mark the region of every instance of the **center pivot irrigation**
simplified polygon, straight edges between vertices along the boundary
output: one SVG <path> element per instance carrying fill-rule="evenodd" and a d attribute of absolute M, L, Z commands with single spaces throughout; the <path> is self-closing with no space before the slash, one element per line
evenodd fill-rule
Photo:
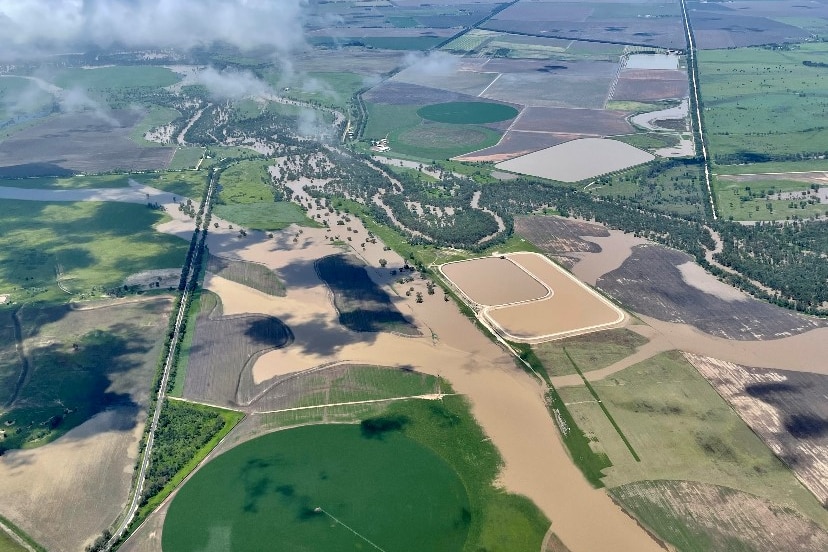
<path fill-rule="evenodd" d="M 318 513 L 322 513 L 329 517 L 336 523 L 344 527 L 376 549 L 382 552 L 387 552 L 376 544 L 363 535 L 358 532 L 351 527 L 320 507 L 315 507 L 314 512 Z"/>

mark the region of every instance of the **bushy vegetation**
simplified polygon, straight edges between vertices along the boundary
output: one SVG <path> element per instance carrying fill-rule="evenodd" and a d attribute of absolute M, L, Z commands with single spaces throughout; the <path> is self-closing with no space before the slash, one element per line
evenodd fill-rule
<path fill-rule="evenodd" d="M 195 466 L 193 460 L 203 458 L 232 427 L 243 417 L 241 413 L 168 399 L 162 407 L 142 497 L 142 506 L 147 505 L 149 501 L 163 490 L 169 495 L 170 489 L 165 489 L 171 482 L 178 483 L 186 474 L 179 475 L 182 470 L 189 465 L 190 470 Z M 161 502 L 157 497 L 154 502 Z"/>

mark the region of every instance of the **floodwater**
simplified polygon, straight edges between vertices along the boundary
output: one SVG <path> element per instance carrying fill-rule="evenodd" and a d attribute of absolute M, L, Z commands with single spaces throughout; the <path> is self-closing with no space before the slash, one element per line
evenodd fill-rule
<path fill-rule="evenodd" d="M 529 301 L 543 298 L 550 294 L 550 289 L 536 278 L 509 259 L 495 256 L 445 264 L 440 267 L 441 272 L 459 288 L 472 301 L 481 305 L 501 305 Z"/>
<path fill-rule="evenodd" d="M 486 309 L 485 315 L 489 319 L 511 339 L 526 340 L 541 340 L 573 335 L 606 328 L 623 322 L 625 317 L 624 313 L 593 291 L 582 284 L 542 256 L 531 253 L 516 253 L 508 256 L 509 259 L 521 266 L 552 289 L 554 294 L 542 300 L 511 306 Z"/>
<path fill-rule="evenodd" d="M 626 59 L 625 68 L 630 69 L 672 70 L 679 70 L 679 56 L 672 54 L 632 54 Z"/>
<path fill-rule="evenodd" d="M 576 182 L 651 161 L 655 157 L 651 154 L 615 140 L 596 138 L 585 138 L 571 141 L 496 164 L 499 169 L 570 183 Z"/>

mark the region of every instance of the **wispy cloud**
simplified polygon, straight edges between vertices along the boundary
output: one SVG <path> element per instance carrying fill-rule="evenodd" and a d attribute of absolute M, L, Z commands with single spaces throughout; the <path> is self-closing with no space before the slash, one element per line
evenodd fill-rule
<path fill-rule="evenodd" d="M 304 43 L 303 24 L 305 0 L 0 0 L 0 57 L 55 52 L 91 46 L 108 47 L 116 44 L 131 47 L 187 49 L 216 42 L 222 42 L 244 49 L 270 48 L 277 54 L 285 54 Z"/>

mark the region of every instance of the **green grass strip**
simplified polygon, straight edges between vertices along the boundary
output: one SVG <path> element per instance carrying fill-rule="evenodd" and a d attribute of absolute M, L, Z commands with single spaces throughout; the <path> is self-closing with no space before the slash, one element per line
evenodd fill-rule
<path fill-rule="evenodd" d="M 638 462 L 640 462 L 640 458 L 627 438 L 619 426 L 603 403 L 595 390 L 584 376 L 581 370 L 572 358 L 564 346 L 563 351 L 584 383 L 589 392 L 595 399 L 597 403 L 628 449 L 634 459 Z"/>
<path fill-rule="evenodd" d="M 39 544 L 20 528 L 4 516 L 0 515 L 0 522 L 5 528 L 7 530 L 12 532 L 32 548 L 38 552 L 48 552 L 45 548 Z"/>

